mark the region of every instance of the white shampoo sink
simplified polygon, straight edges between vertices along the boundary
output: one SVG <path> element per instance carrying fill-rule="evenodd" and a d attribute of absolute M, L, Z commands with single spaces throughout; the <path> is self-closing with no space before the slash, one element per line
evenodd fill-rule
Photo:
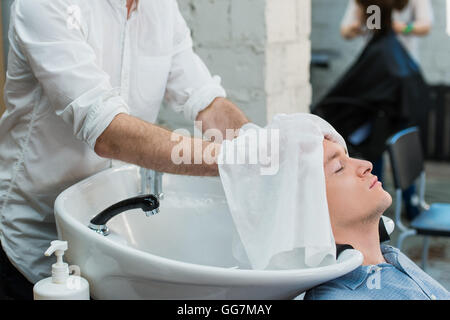
<path fill-rule="evenodd" d="M 234 227 L 219 178 L 203 178 L 163 174 L 163 191 L 165 195 L 161 203 L 159 215 L 148 217 L 139 209 L 122 213 L 107 223 L 111 233 L 105 237 L 88 228 L 89 221 L 104 209 L 122 200 L 139 195 L 141 183 L 140 169 L 130 165 L 103 171 L 72 186 L 59 195 L 54 206 L 59 238 L 70 242 L 66 257 L 70 264 L 79 266 L 83 276 L 89 281 L 93 299 L 292 299 L 311 287 L 344 275 L 361 265 L 363 258 L 360 252 L 346 249 L 340 256 L 336 264 L 318 268 L 276 271 L 258 271 L 241 268 L 232 253 L 232 239 Z"/>

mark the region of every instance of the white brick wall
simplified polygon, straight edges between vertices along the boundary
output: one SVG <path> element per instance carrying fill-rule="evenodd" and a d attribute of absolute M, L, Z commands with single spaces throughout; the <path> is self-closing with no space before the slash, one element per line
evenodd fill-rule
<path fill-rule="evenodd" d="M 268 98 L 267 100 L 268 120 L 276 113 L 308 112 L 311 101 L 311 89 L 309 81 L 309 71 L 311 47 L 309 38 L 311 9 L 310 0 L 267 0 L 266 13 L 267 32 L 266 61 L 266 83 L 265 87 Z"/>
<path fill-rule="evenodd" d="M 269 43 L 296 41 L 297 37 L 297 9 L 296 11 L 297 0 L 267 0 L 266 7 L 266 21 L 268 29 L 267 32 L 267 39 Z"/>
<path fill-rule="evenodd" d="M 430 35 L 422 40 L 420 49 L 422 67 L 428 81 L 433 84 L 443 84 L 450 85 L 450 38 L 446 31 L 446 0 L 432 0 L 432 4 L 434 9 L 435 20 L 433 30 Z"/>
<path fill-rule="evenodd" d="M 296 112 L 307 111 L 311 100 L 311 87 L 309 82 L 310 45 L 309 36 L 310 32 L 311 10 L 310 0 L 178 0 L 180 9 L 192 31 L 196 51 L 206 64 L 212 73 L 220 76 L 231 100 L 244 110 L 251 120 L 260 125 L 265 125 L 273 114 L 281 112 Z M 171 127 L 192 127 L 192 124 L 186 122 L 182 117 L 168 110 L 163 110 L 160 116 L 160 122 Z"/>

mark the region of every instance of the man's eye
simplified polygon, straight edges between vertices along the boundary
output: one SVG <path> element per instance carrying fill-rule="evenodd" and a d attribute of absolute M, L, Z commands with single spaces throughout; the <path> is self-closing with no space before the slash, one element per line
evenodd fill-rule
<path fill-rule="evenodd" d="M 344 167 L 342 166 L 336 171 L 334 172 L 337 173 L 338 173 L 344 170 Z"/>

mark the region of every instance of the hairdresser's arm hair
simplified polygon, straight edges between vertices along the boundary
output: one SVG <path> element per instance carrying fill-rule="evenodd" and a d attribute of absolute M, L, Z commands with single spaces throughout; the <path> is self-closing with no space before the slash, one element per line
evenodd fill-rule
<path fill-rule="evenodd" d="M 117 115 L 106 129 L 96 141 L 95 152 L 101 157 L 119 160 L 157 171 L 177 174 L 201 176 L 218 176 L 218 168 L 215 159 L 220 151 L 220 145 L 193 138 L 185 137 L 158 126 L 129 115 L 122 113 Z M 172 158 L 172 151 L 176 145 L 185 147 L 182 150 L 191 150 L 191 164 L 175 164 Z M 204 159 L 201 164 L 194 164 L 194 159 Z M 198 145 L 194 149 L 194 143 Z M 196 158 L 194 152 L 198 153 Z"/>

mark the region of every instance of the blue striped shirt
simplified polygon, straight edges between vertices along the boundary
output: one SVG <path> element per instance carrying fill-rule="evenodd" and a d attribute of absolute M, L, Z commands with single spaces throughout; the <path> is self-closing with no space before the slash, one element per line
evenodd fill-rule
<path fill-rule="evenodd" d="M 396 248 L 386 245 L 381 245 L 381 251 L 387 263 L 375 265 L 361 266 L 349 273 L 343 276 L 311 289 L 306 294 L 304 300 L 442 300 L 450 300 L 450 293 L 440 284 L 421 269 L 405 255 Z"/>

